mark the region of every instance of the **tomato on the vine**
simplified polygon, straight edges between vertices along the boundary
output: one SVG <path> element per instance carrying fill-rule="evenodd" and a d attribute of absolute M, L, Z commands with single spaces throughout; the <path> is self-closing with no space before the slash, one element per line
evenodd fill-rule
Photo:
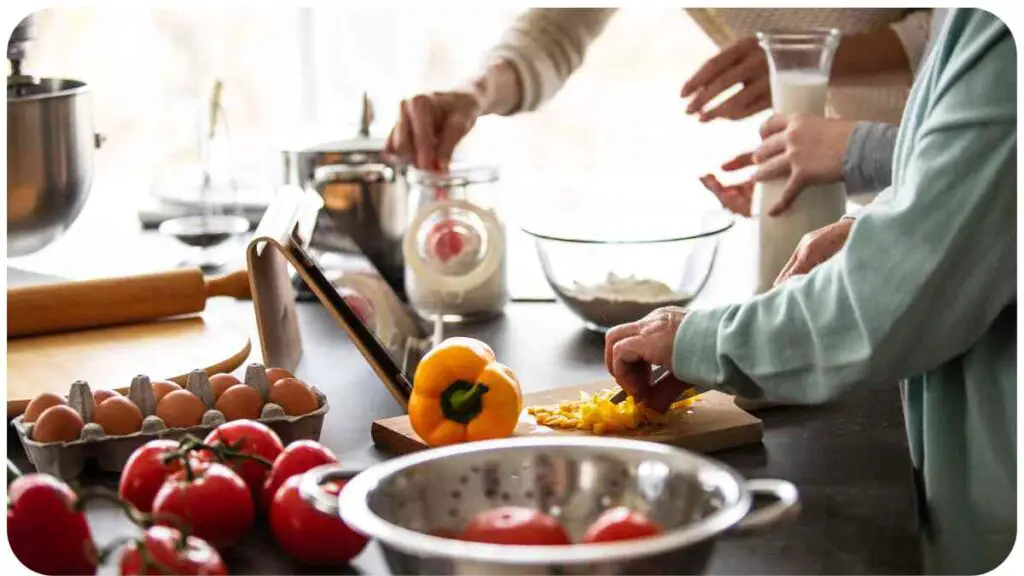
<path fill-rule="evenodd" d="M 265 482 L 270 472 L 271 466 L 278 456 L 283 451 L 284 447 L 278 435 L 266 425 L 252 420 L 234 420 L 218 426 L 203 440 L 204 444 L 213 446 L 222 445 L 230 447 L 236 446 L 243 455 L 257 456 L 267 461 L 265 464 L 250 458 L 241 458 L 224 463 L 237 472 L 248 486 L 254 498 L 259 498 Z M 201 459 L 209 461 L 216 460 L 216 456 L 208 451 L 203 451 L 197 456 Z"/>
<path fill-rule="evenodd" d="M 160 489 L 154 499 L 152 511 L 155 523 L 176 527 L 176 522 L 183 523 L 189 527 L 191 533 L 205 540 L 218 549 L 229 547 L 242 539 L 254 524 L 255 511 L 251 494 L 244 482 L 235 472 L 223 464 L 188 460 L 184 470 L 172 474 Z"/>
<path fill-rule="evenodd" d="M 172 574 L 185 576 L 214 575 L 224 575 L 229 574 L 220 555 L 210 544 L 198 537 L 190 535 L 182 543 L 182 534 L 177 529 L 166 526 L 157 525 L 148 528 L 141 540 L 137 541 L 122 554 L 120 561 L 120 572 L 122 576 L 135 576 L 161 574 Z"/>
<path fill-rule="evenodd" d="M 280 486 L 290 477 L 302 474 L 311 469 L 321 465 L 338 462 L 337 458 L 333 452 L 317 442 L 310 440 L 298 440 L 285 447 L 283 451 L 276 459 L 262 490 L 262 503 L 264 508 L 269 510 L 273 498 Z"/>
<path fill-rule="evenodd" d="M 511 506 L 506 506 L 487 510 L 476 515 L 460 534 L 459 539 L 466 541 L 510 545 L 567 545 L 571 542 L 563 526 L 552 516 L 530 508 Z"/>
<path fill-rule="evenodd" d="M 133 452 L 124 466 L 119 484 L 118 493 L 121 499 L 131 504 L 140 511 L 147 513 L 151 511 L 154 498 L 168 476 L 182 469 L 180 459 L 174 459 L 164 463 L 164 458 L 179 448 L 179 442 L 168 439 L 156 439 L 148 442 Z"/>
<path fill-rule="evenodd" d="M 583 539 L 583 543 L 597 543 L 636 539 L 656 536 L 662 533 L 661 528 L 641 513 L 622 506 L 608 509 L 592 523 L 585 533 Z"/>
<path fill-rule="evenodd" d="M 98 554 L 83 512 L 76 509 L 78 498 L 74 491 L 63 482 L 50 475 L 34 473 L 19 477 L 10 486 L 8 492 L 7 533 L 10 545 L 14 554 L 23 565 L 38 573 L 52 575 L 75 574 L 93 574 L 96 569 Z"/>
<path fill-rule="evenodd" d="M 339 566 L 347 563 L 364 549 L 368 538 L 352 530 L 338 515 L 328 515 L 319 511 L 301 497 L 298 489 L 303 475 L 289 477 L 274 496 L 270 511 L 270 526 L 275 539 L 288 555 L 302 563 L 312 566 Z M 327 483 L 320 487 L 328 494 L 337 497 L 346 482 L 336 481 Z"/>

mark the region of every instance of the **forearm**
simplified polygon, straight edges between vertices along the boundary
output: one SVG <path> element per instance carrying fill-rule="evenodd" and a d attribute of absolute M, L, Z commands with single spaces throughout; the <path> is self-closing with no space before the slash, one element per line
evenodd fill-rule
<path fill-rule="evenodd" d="M 509 61 L 499 60 L 488 65 L 481 74 L 470 82 L 470 88 L 477 98 L 481 109 L 481 115 L 493 114 L 502 115 L 507 115 L 520 108 L 522 96 L 522 82 L 514 66 Z"/>
<path fill-rule="evenodd" d="M 487 55 L 488 67 L 497 63 L 506 63 L 514 71 L 519 87 L 516 103 L 500 113 L 509 114 L 534 110 L 557 93 L 568 78 L 582 63 L 590 44 L 603 30 L 608 21 L 616 10 L 605 8 L 534 8 L 523 13 L 506 31 L 501 40 Z"/>

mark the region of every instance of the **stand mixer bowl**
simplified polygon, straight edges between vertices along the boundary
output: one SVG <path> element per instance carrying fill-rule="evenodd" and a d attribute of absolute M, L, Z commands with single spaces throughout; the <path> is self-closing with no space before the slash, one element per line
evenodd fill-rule
<path fill-rule="evenodd" d="M 85 83 L 70 79 L 36 78 L 20 74 L 23 45 L 29 38 L 33 24 L 31 17 L 21 23 L 10 38 L 8 49 L 13 74 L 7 78 L 7 224 L 8 258 L 35 253 L 61 236 L 78 217 L 89 195 L 93 178 L 94 149 L 100 145 L 102 138 L 94 133 L 89 88 Z"/>

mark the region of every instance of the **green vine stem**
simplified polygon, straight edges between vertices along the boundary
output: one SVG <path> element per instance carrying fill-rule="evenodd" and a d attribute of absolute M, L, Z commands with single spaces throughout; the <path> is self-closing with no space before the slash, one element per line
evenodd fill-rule
<path fill-rule="evenodd" d="M 254 460 L 269 469 L 273 466 L 272 462 L 262 456 L 241 452 L 244 445 L 244 439 L 241 439 L 230 445 L 221 444 L 213 445 L 204 443 L 193 435 L 187 435 L 180 441 L 178 449 L 167 454 L 162 458 L 165 464 L 177 459 L 182 462 L 187 477 L 190 481 L 194 479 L 188 460 L 188 454 L 196 452 L 207 452 L 212 454 L 218 462 L 225 463 L 242 460 Z"/>

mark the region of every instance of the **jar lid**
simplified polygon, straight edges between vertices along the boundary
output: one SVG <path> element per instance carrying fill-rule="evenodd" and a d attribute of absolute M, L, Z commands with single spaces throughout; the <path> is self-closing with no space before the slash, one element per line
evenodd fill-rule
<path fill-rule="evenodd" d="M 498 181 L 498 168 L 493 166 L 479 165 L 453 164 L 447 172 L 443 172 L 420 170 L 412 167 L 408 168 L 406 177 L 409 184 L 416 185 L 441 188 L 462 187 L 470 185 L 492 183 Z"/>

